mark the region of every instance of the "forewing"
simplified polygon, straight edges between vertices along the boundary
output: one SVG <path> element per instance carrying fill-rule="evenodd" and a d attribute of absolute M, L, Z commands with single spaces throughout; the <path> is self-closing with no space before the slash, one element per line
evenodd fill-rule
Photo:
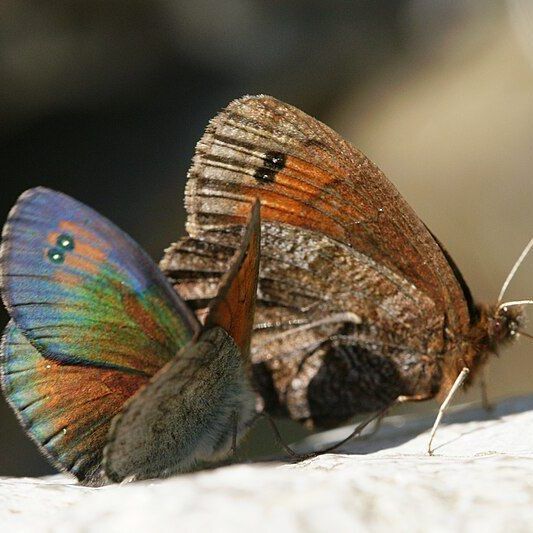
<path fill-rule="evenodd" d="M 464 294 L 440 248 L 424 225 L 390 182 L 374 164 L 328 127 L 295 108 L 268 96 L 243 97 L 233 102 L 213 119 L 197 147 L 186 190 L 186 204 L 189 215 L 187 227 L 191 237 L 203 239 L 204 232 L 243 223 L 251 199 L 261 199 L 261 221 L 287 225 L 323 235 L 348 247 L 359 255 L 364 268 L 375 270 L 375 278 L 390 278 L 389 273 L 411 285 L 434 303 L 433 316 L 441 316 L 450 333 L 464 333 L 468 328 L 469 316 Z M 423 321 L 419 328 L 427 328 Z"/>
<path fill-rule="evenodd" d="M 260 253 L 260 207 L 258 202 L 253 204 L 247 228 L 236 256 L 233 260 L 230 268 L 221 280 L 217 296 L 210 303 L 205 324 L 208 327 L 220 326 L 229 334 L 239 348 L 243 358 L 249 360 L 250 343 L 253 327 L 259 269 Z"/>
<path fill-rule="evenodd" d="M 143 250 L 126 234 L 95 211 L 63 194 L 43 188 L 36 188 L 23 193 L 13 208 L 4 227 L 0 261 L 3 300 L 17 326 L 43 356 L 58 362 L 130 370 L 151 376 L 178 352 L 199 328 L 196 319 Z"/>

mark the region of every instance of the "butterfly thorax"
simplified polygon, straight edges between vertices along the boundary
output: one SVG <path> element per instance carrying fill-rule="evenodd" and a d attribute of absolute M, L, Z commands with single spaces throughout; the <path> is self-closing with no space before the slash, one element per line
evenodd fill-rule
<path fill-rule="evenodd" d="M 442 369 L 444 374 L 438 398 L 444 398 L 463 367 L 467 367 L 470 371 L 467 384 L 471 384 L 479 372 L 489 360 L 490 355 L 498 355 L 500 347 L 504 346 L 515 339 L 524 322 L 524 314 L 523 307 L 519 306 L 508 307 L 495 305 L 479 304 L 476 308 L 478 319 L 470 329 L 466 337 L 461 340 L 452 351 L 452 356 L 444 358 Z"/>
<path fill-rule="evenodd" d="M 472 329 L 469 336 L 471 344 L 473 345 L 477 352 L 497 354 L 499 347 L 503 346 L 515 339 L 524 322 L 524 314 L 523 307 L 519 306 L 510 307 L 482 304 L 477 307 L 479 315 L 479 320 Z"/>

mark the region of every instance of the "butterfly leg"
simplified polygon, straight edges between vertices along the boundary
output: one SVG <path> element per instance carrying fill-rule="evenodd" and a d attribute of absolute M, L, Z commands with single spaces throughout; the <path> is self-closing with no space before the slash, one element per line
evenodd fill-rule
<path fill-rule="evenodd" d="M 441 406 L 440 407 L 438 414 L 432 428 L 428 444 L 428 454 L 433 456 L 433 451 L 432 444 L 438 427 L 442 419 L 443 415 L 451 401 L 454 396 L 466 379 L 470 371 L 467 367 L 464 367 L 456 379 L 453 385 Z"/>
<path fill-rule="evenodd" d="M 368 418 L 364 420 L 354 428 L 354 429 L 347 437 L 336 443 L 323 449 L 308 454 L 308 457 L 313 457 L 334 451 L 361 434 L 364 429 L 370 424 L 375 421 L 377 422 L 376 428 L 372 432 L 373 435 L 379 428 L 382 420 L 390 409 L 396 402 L 396 400 L 374 413 Z"/>
<path fill-rule="evenodd" d="M 383 418 L 391 407 L 394 405 L 395 401 L 373 414 L 355 427 L 353 431 L 344 439 L 334 444 L 323 449 L 308 453 L 300 454 L 284 442 L 278 427 L 272 417 L 265 413 L 260 414 L 265 417 L 271 426 L 277 442 L 288 454 L 292 458 L 297 461 L 299 461 L 311 458 L 334 451 L 360 434 L 368 425 L 374 421 L 377 421 L 377 428 L 373 433 L 379 429 L 379 426 Z"/>
<path fill-rule="evenodd" d="M 286 451 L 288 455 L 297 460 L 303 458 L 301 454 L 299 454 L 294 450 L 287 444 L 285 442 L 274 420 L 269 414 L 263 412 L 259 414 L 259 416 L 265 417 L 270 425 L 275 437 L 276 442 Z"/>
<path fill-rule="evenodd" d="M 489 399 L 487 385 L 485 369 L 482 369 L 480 379 L 481 401 L 483 409 L 488 412 L 491 412 L 494 408 Z"/>
<path fill-rule="evenodd" d="M 233 411 L 232 416 L 232 427 L 233 431 L 232 434 L 232 444 L 231 449 L 233 457 L 235 457 L 237 452 L 237 448 L 238 428 L 238 413 L 235 411 Z"/>

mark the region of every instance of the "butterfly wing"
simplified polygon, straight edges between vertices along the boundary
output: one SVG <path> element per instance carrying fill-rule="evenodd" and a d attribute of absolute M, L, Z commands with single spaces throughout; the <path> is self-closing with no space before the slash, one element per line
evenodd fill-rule
<path fill-rule="evenodd" d="M 237 345 L 244 359 L 249 359 L 250 344 L 253 327 L 259 269 L 260 243 L 260 207 L 259 202 L 255 202 L 252 209 L 249 222 L 239 251 L 230 268 L 223 277 L 216 297 L 210 302 L 205 327 L 221 326 L 228 333 Z"/>
<path fill-rule="evenodd" d="M 210 304 L 204 331 L 196 342 L 185 347 L 178 355 L 150 380 L 149 384 L 132 397 L 120 414 L 114 419 L 105 451 L 105 470 L 110 479 L 117 482 L 131 477 L 138 479 L 162 477 L 190 470 L 199 462 L 219 460 L 231 451 L 233 440 L 237 442 L 248 428 L 255 416 L 255 395 L 250 384 L 251 374 L 249 348 L 257 288 L 260 234 L 259 203 L 253 206 L 247 229 L 241 241 L 241 246 L 222 282 L 218 295 Z"/>
<path fill-rule="evenodd" d="M 11 316 L 27 338 L 44 356 L 59 362 L 123 369 L 151 375 L 172 358 L 179 349 L 187 343 L 198 328 L 196 319 L 175 293 L 147 254 L 127 235 L 98 213 L 64 194 L 42 188 L 28 190 L 21 196 L 12 210 L 4 227 L 0 259 L 0 271 L 3 300 Z"/>
<path fill-rule="evenodd" d="M 361 255 L 361 264 L 369 269 L 386 269 L 412 284 L 435 303 L 435 313 L 443 315 L 450 330 L 457 333 L 466 332 L 469 322 L 468 308 L 461 290 L 446 259 L 431 234 L 384 174 L 367 158 L 327 126 L 293 107 L 268 96 L 250 96 L 234 101 L 212 120 L 197 147 L 186 190 L 186 205 L 189 215 L 186 228 L 193 238 L 206 229 L 216 229 L 242 223 L 250 199 L 259 198 L 261 202 L 261 218 L 263 222 L 275 222 L 319 233 L 348 246 Z"/>
<path fill-rule="evenodd" d="M 137 373 L 129 373 L 114 369 L 77 365 L 67 365 L 42 357 L 11 320 L 6 328 L 2 343 L 0 364 L 2 389 L 24 428 L 51 462 L 59 469 L 71 472 L 86 483 L 98 484 L 104 481 L 100 471 L 102 452 L 111 420 L 121 409 L 124 403 L 148 378 Z"/>
<path fill-rule="evenodd" d="M 214 296 L 217 284 L 238 241 L 236 228 L 242 225 L 243 211 L 251 198 L 261 199 L 262 238 L 261 267 L 252 354 L 257 383 L 272 411 L 287 412 L 295 419 L 323 418 L 341 404 L 343 386 L 353 391 L 355 382 L 362 385 L 347 404 L 346 417 L 388 402 L 398 395 L 431 397 L 438 390 L 439 370 L 437 355 L 447 352 L 448 344 L 468 330 L 474 307 L 467 289 L 445 252 L 394 187 L 374 164 L 328 127 L 295 108 L 264 95 L 237 99 L 212 120 L 197 147 L 186 190 L 189 236 L 170 247 L 160 265 L 185 300 L 198 310 Z M 338 317 L 348 310 L 362 319 L 358 326 L 341 321 L 324 324 L 323 317 Z M 373 386 L 360 376 L 384 373 Z M 382 364 L 383 356 L 394 365 Z M 335 376 L 329 385 L 326 376 Z"/>
<path fill-rule="evenodd" d="M 3 299 L 12 317 L 3 341 L 2 382 L 6 396 L 30 435 L 58 467 L 71 472 L 87 484 L 105 482 L 99 467 L 111 420 L 129 397 L 179 351 L 201 327 L 196 319 L 175 293 L 153 263 L 134 241 L 106 219 L 84 205 L 61 193 L 39 188 L 24 192 L 11 212 L 4 228 L 0 260 Z"/>
<path fill-rule="evenodd" d="M 230 453 L 233 431 L 241 435 L 254 416 L 255 396 L 250 386 L 245 366 L 241 360 L 240 351 L 229 335 L 222 328 L 214 327 L 201 334 L 197 342 L 185 348 L 144 388 L 137 393 L 113 422 L 105 452 L 104 463 L 106 474 L 112 481 L 119 482 L 127 478 L 144 479 L 163 477 L 190 470 L 200 461 L 214 461 Z M 235 427 L 237 419 L 239 426 Z"/>

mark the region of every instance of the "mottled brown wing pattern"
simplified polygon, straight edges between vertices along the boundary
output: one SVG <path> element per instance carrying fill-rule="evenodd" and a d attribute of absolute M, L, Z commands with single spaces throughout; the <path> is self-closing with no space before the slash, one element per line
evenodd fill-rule
<path fill-rule="evenodd" d="M 254 198 L 260 198 L 262 227 L 261 264 L 252 351 L 256 382 L 270 412 L 286 412 L 293 418 L 329 425 L 357 413 L 379 408 L 399 395 L 431 397 L 438 389 L 440 371 L 437 357 L 448 349 L 447 343 L 467 330 L 469 317 L 463 293 L 436 241 L 384 175 L 368 159 L 324 125 L 292 107 L 269 97 L 246 97 L 232 103 L 212 121 L 197 147 L 186 190 L 189 236 L 168 249 L 161 266 L 182 296 L 197 308 L 199 315 L 216 292 L 221 276 L 242 238 L 244 220 Z M 357 318 L 357 322 L 346 317 L 348 312 Z"/>
<path fill-rule="evenodd" d="M 447 262 L 434 239 L 407 203 L 380 170 L 362 154 L 328 127 L 297 109 L 268 96 L 237 99 L 212 120 L 197 147 L 186 190 L 186 205 L 189 215 L 187 229 L 191 236 L 202 230 L 225 227 L 229 224 L 243 223 L 249 208 L 250 199 L 261 198 L 261 220 L 283 223 L 321 233 L 349 246 L 413 284 L 435 302 L 438 312 L 447 316 L 447 325 L 453 333 L 465 332 L 469 324 L 467 305 L 449 305 L 464 298 Z"/>
<path fill-rule="evenodd" d="M 394 281 L 365 279 L 363 275 L 356 276 L 360 285 L 356 291 L 348 281 L 359 265 L 344 246 L 326 237 L 307 233 L 296 262 L 292 254 L 278 252 L 285 243 L 301 240 L 302 230 L 274 225 L 265 223 L 262 230 L 263 243 L 252 352 L 256 382 L 270 412 L 278 414 L 287 413 L 296 420 L 312 419 L 321 425 L 330 425 L 329 418 L 344 420 L 355 412 L 372 410 L 382 406 L 381 396 L 389 402 L 400 394 L 418 394 L 431 388 L 436 375 L 435 359 L 424 358 L 432 343 L 439 342 L 443 322 L 433 313 L 434 305 L 429 299 L 417 294 L 404 283 L 405 294 L 397 291 L 397 285 L 403 282 L 393 276 Z M 216 295 L 218 285 L 240 240 L 239 232 L 227 231 L 221 232 L 205 232 L 200 239 L 186 238 L 169 248 L 161 265 L 182 297 L 202 315 L 207 302 Z M 392 302 L 382 299 L 370 313 L 364 306 L 364 300 L 379 299 L 379 289 L 383 295 L 388 291 Z M 408 335 L 422 319 L 429 329 L 427 334 Z M 350 323 L 346 309 L 366 319 L 360 324 Z M 364 371 L 372 357 L 377 362 L 373 377 Z M 371 324 L 379 320 L 388 327 L 376 332 Z M 397 366 L 405 369 L 401 378 L 395 370 Z M 336 389 L 331 391 L 332 375 L 336 384 Z M 412 303 L 416 297 L 419 306 L 413 308 Z M 369 394 L 372 389 L 379 392 Z"/>

